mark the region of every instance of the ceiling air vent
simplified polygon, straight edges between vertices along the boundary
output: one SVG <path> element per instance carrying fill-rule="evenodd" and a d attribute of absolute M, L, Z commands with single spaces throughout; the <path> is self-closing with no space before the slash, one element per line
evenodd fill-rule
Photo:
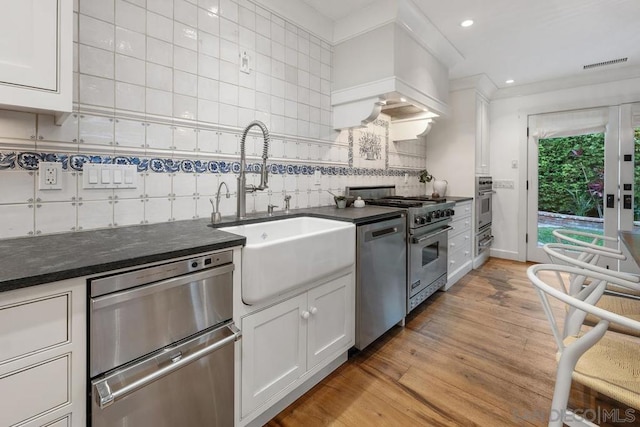
<path fill-rule="evenodd" d="M 612 65 L 626 62 L 628 59 L 628 57 L 623 57 L 625 58 L 620 58 L 612 60 L 596 63 L 585 65 L 583 67 L 584 70 L 600 67 Z"/>

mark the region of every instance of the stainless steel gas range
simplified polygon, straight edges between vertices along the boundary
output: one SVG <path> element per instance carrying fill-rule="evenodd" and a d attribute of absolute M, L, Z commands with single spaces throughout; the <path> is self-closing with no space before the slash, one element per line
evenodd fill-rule
<path fill-rule="evenodd" d="M 447 283 L 448 230 L 452 228 L 449 225 L 454 215 L 455 202 L 447 202 L 443 199 L 433 199 L 421 196 L 413 197 L 395 196 L 395 186 L 386 186 L 382 187 L 347 187 L 347 194 L 351 196 L 361 196 L 368 204 L 402 208 L 407 210 L 407 234 L 406 238 L 407 254 L 407 314 Z"/>

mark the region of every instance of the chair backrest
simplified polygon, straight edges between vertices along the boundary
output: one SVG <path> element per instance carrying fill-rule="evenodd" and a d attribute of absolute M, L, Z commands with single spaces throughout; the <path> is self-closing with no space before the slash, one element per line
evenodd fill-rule
<path fill-rule="evenodd" d="M 624 255 L 619 254 L 606 251 L 601 248 L 596 249 L 591 247 L 571 245 L 560 243 L 548 243 L 543 246 L 543 249 L 553 264 L 572 266 L 590 270 L 615 277 L 635 283 L 640 283 L 640 277 L 629 273 L 619 272 L 603 268 L 595 264 L 602 258 L 608 258 L 614 260 L 619 260 L 624 259 Z M 558 276 L 566 290 L 570 295 L 574 295 L 581 289 L 584 282 L 584 276 L 569 276 L 569 282 L 567 286 L 562 279 L 562 276 Z M 640 286 L 636 289 L 640 292 Z"/>
<path fill-rule="evenodd" d="M 613 253 L 622 254 L 622 253 L 617 247 L 613 248 L 605 246 L 608 243 L 618 245 L 618 240 L 619 239 L 593 233 L 562 228 L 553 229 L 552 233 L 558 243 L 564 243 L 587 247 Z M 590 241 L 579 239 L 576 237 L 581 237 L 590 239 Z"/>
<path fill-rule="evenodd" d="M 560 351 L 564 350 L 563 340 L 568 336 L 577 335 L 587 314 L 591 314 L 600 319 L 600 323 L 608 327 L 608 323 L 615 323 L 640 332 L 640 322 L 608 311 L 595 306 L 608 284 L 613 284 L 623 288 L 639 286 L 637 284 L 611 275 L 570 266 L 550 264 L 538 264 L 527 268 L 527 275 L 539 294 L 545 313 L 550 323 L 554 337 Z M 576 295 L 571 295 L 563 289 L 559 289 L 549 284 L 549 279 L 559 276 L 584 276 L 586 285 Z M 560 332 L 559 323 L 556 318 L 549 300 L 550 296 L 566 304 L 569 308 L 566 312 L 563 332 Z"/>

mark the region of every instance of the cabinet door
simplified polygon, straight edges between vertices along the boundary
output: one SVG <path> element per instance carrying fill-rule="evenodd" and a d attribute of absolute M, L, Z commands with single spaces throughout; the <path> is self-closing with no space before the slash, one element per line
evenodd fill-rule
<path fill-rule="evenodd" d="M 246 416 L 274 395 L 285 388 L 303 374 L 306 370 L 306 327 L 307 321 L 302 318 L 303 311 L 307 309 L 307 296 L 303 294 L 251 315 L 242 319 L 242 326 L 241 405 L 242 417 Z"/>
<path fill-rule="evenodd" d="M 489 158 L 489 127 L 488 102 L 479 96 L 476 100 L 476 173 L 479 174 L 486 175 L 490 173 Z"/>
<path fill-rule="evenodd" d="M 57 91 L 58 19 L 58 0 L 0 0 L 0 8 L 3 12 L 0 16 L 0 81 L 5 84 L 33 87 L 53 91 Z"/>
<path fill-rule="evenodd" d="M 308 311 L 310 315 L 308 325 L 308 370 L 341 348 L 353 344 L 355 321 L 355 311 L 353 289 L 353 275 L 350 274 L 308 291 Z"/>

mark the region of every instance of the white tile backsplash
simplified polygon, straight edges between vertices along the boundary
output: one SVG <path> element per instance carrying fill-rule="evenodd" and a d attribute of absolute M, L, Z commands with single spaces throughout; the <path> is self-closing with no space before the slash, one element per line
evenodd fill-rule
<path fill-rule="evenodd" d="M 15 151 L 15 143 L 9 146 L 3 139 L 18 140 L 23 151 L 62 153 L 63 159 L 72 154 L 170 159 L 178 163 L 183 159 L 231 163 L 238 160 L 240 134 L 243 126 L 255 119 L 265 122 L 272 134 L 270 157 L 273 162 L 348 166 L 347 132 L 337 133 L 331 128 L 331 46 L 298 26 L 247 0 L 80 0 L 74 16 L 74 97 L 80 112 L 72 115 L 59 127 L 51 116 L 0 110 L 0 153 Z M 139 174 L 138 188 L 122 190 L 83 190 L 81 173 L 67 167 L 62 176 L 64 190 L 40 191 L 37 187 L 37 173 L 17 168 L 0 171 L 0 216 L 9 223 L 0 230 L 0 238 L 66 231 L 208 217 L 212 209 L 208 199 L 214 195 L 219 182 L 226 182 L 234 196 L 220 200 L 223 215 L 233 215 L 236 207 L 236 173 L 153 172 L 151 168 Z M 282 206 L 285 191 L 293 196 L 292 208 L 329 204 L 333 201 L 325 189 L 341 192 L 346 184 L 403 181 L 391 176 L 378 177 L 322 175 L 320 186 L 312 176 L 271 174 L 269 190 L 247 196 L 248 211 L 264 211 L 269 203 Z M 424 147 L 407 147 L 404 152 L 389 152 L 389 167 L 423 168 L 425 158 Z M 263 140 L 251 134 L 246 141 L 250 164 L 259 160 Z M 249 73 L 240 71 L 240 56 L 245 53 L 249 59 Z M 247 180 L 257 183 L 260 176 L 250 173 Z M 353 163 L 360 165 L 355 146 Z"/>
<path fill-rule="evenodd" d="M 144 113 L 145 109 L 145 89 L 144 87 L 121 82 L 116 82 L 115 105 L 116 108 L 122 110 L 127 110 Z"/>
<path fill-rule="evenodd" d="M 80 43 L 108 50 L 114 50 L 115 38 L 115 26 L 112 24 L 98 20 L 84 14 L 79 14 L 79 39 Z"/>
<path fill-rule="evenodd" d="M 146 13 L 144 8 L 133 4 L 131 2 L 122 0 L 116 0 L 115 17 L 115 24 L 120 27 L 140 33 L 145 33 L 146 25 Z"/>
<path fill-rule="evenodd" d="M 76 219 L 77 214 L 76 211 L 77 207 L 75 202 L 57 202 L 53 203 L 39 203 L 35 205 L 36 210 L 35 221 L 36 234 L 44 234 L 65 232 L 69 232 L 75 230 L 77 226 Z"/>
<path fill-rule="evenodd" d="M 35 206 L 32 204 L 0 204 L 0 216 L 3 222 L 3 226 L 0 229 L 0 238 L 24 237 L 28 235 L 32 235 L 35 231 L 34 226 L 34 216 Z"/>

